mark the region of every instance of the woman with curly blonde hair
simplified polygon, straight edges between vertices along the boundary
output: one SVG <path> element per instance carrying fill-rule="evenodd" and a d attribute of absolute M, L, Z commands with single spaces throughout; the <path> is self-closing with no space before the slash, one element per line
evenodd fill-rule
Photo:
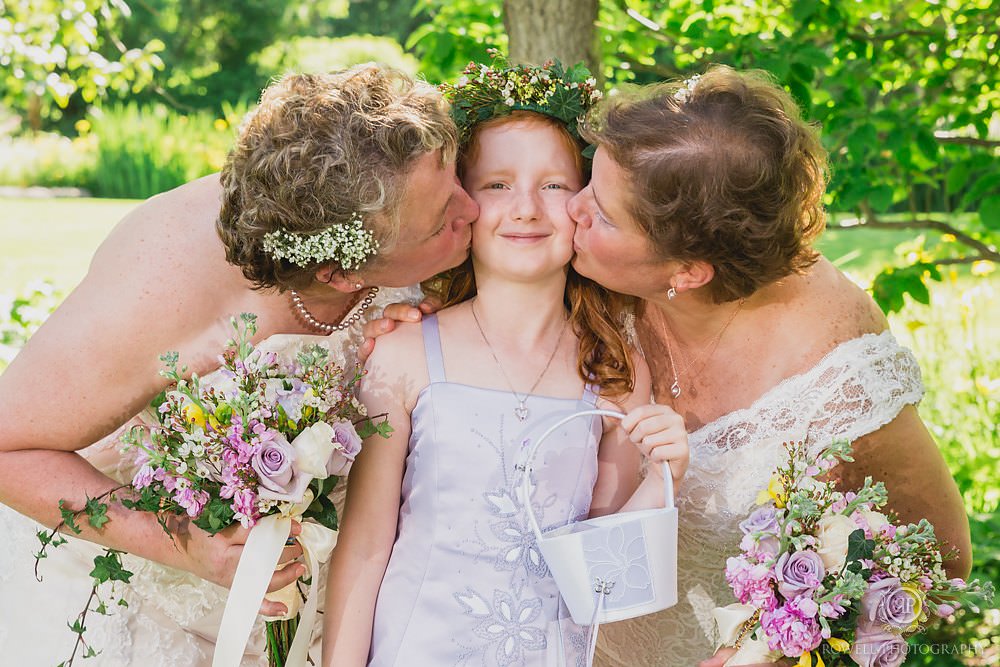
<path fill-rule="evenodd" d="M 5 664 L 52 665 L 70 656 L 75 636 L 64 625 L 81 611 L 90 582 L 88 565 L 99 545 L 129 552 L 127 564 L 138 575 L 123 595 L 129 604 L 107 617 L 87 617 L 88 639 L 106 665 L 209 665 L 219 616 L 248 532 L 237 525 L 213 537 L 187 521 L 177 521 L 169 537 L 157 523 L 157 516 L 110 503 L 107 521 L 100 529 L 81 521 L 82 533 L 42 563 L 43 584 L 35 582 L 31 568 L 38 526 L 17 511 L 51 528 L 60 522 L 60 503 L 74 510 L 132 478 L 132 463 L 121 460 L 112 434 L 145 408 L 168 382 L 159 375 L 161 354 L 174 350 L 191 371 L 203 376 L 216 367 L 235 313 L 256 313 L 258 346 L 294 355 L 296 343 L 306 340 L 328 346 L 342 365 L 353 365 L 362 323 L 389 301 L 407 300 L 414 292 L 402 289 L 465 260 L 477 206 L 456 182 L 454 166 L 457 134 L 438 90 L 388 69 L 367 64 L 330 75 L 288 75 L 265 90 L 259 107 L 246 119 L 221 175 L 210 175 L 153 198 L 130 213 L 100 246 L 86 277 L 34 336 L 0 379 L 0 499 L 0 528 L 7 544 L 0 570 L 0 597 L 8 607 L 0 633 L 0 654 Z M 273 574 L 269 590 L 280 589 L 304 573 L 297 561 Z M 267 664 L 257 641 L 242 664 Z M 263 613 L 283 613 L 281 603 L 264 602 Z M 300 547 L 287 547 L 282 563 L 297 557 Z"/>

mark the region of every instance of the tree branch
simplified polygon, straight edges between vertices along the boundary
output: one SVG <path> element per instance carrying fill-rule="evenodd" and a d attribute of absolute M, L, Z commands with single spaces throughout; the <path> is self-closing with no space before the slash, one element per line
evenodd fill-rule
<path fill-rule="evenodd" d="M 954 136 L 935 136 L 936 140 L 941 143 L 966 145 L 991 148 L 1000 148 L 1000 140 L 981 139 L 976 137 Z"/>
<path fill-rule="evenodd" d="M 944 222 L 931 219 L 916 219 L 897 222 L 884 222 L 872 216 L 865 219 L 859 219 L 856 225 L 837 225 L 834 229 L 845 230 L 853 230 L 866 228 L 873 229 L 929 229 L 937 231 L 943 234 L 950 234 L 963 244 L 978 251 L 980 255 L 971 261 L 985 260 L 1000 262 L 1000 253 L 989 245 L 967 234 Z M 955 262 L 946 262 L 942 260 L 935 263 L 957 263 Z"/>

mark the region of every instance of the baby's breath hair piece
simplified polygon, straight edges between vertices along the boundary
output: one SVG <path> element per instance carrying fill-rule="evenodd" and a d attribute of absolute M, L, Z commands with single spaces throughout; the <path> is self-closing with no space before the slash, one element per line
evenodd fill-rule
<path fill-rule="evenodd" d="M 683 82 L 682 87 L 677 90 L 673 95 L 674 99 L 683 104 L 687 101 L 693 92 L 695 87 L 700 79 L 702 75 L 694 75 Z"/>
<path fill-rule="evenodd" d="M 510 65 L 497 49 L 490 49 L 491 64 L 470 63 L 456 82 L 441 84 L 440 89 L 451 104 L 451 114 L 459 129 L 461 142 L 467 141 L 476 125 L 492 118 L 506 115 L 516 110 L 534 111 L 553 117 L 563 122 L 573 136 L 579 138 L 577 123 L 593 103 L 603 96 L 589 70 L 581 63 L 567 69 L 558 61 L 549 61 L 541 66 L 523 65 Z"/>
<path fill-rule="evenodd" d="M 334 225 L 318 233 L 311 234 L 292 232 L 280 229 L 267 233 L 263 240 L 263 250 L 277 260 L 283 259 L 302 268 L 329 261 L 335 261 L 345 270 L 355 270 L 369 257 L 378 251 L 378 243 L 372 232 L 364 228 L 362 219 L 356 211 L 347 223 Z"/>

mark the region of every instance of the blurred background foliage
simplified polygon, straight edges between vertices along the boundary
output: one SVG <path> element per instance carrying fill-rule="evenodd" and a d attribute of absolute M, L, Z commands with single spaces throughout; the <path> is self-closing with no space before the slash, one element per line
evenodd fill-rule
<path fill-rule="evenodd" d="M 397 0 L 0 0 L 0 185 L 81 187 L 96 197 L 143 198 L 219 169 L 239 122 L 269 80 L 288 71 L 324 71 L 374 59 L 438 82 L 455 78 L 469 60 L 486 60 L 486 48 L 498 47 L 523 60 L 584 58 L 611 94 L 619 86 L 690 77 L 713 63 L 767 70 L 800 102 L 807 118 L 818 124 L 831 157 L 830 228 L 821 250 L 862 282 L 891 317 L 894 330 L 919 353 L 929 391 L 922 408 L 961 488 L 973 521 L 977 576 L 1000 581 L 997 471 L 1000 458 L 1000 353 L 996 345 L 1000 205 L 1000 2 L 981 0 Z M 11 233 L 49 215 L 51 224 L 92 228 L 96 244 L 109 227 L 99 216 L 118 215 L 123 204 L 44 203 L 0 199 L 4 237 L 18 239 L 5 266 L 20 267 L 41 231 Z M 912 654 L 912 662 L 928 664 L 997 664 L 1000 659 L 1000 611 L 968 612 L 919 640 L 976 646 L 964 655 Z M 0 302 L 0 369 L 58 300 L 59 288 L 24 281 Z M 573 31 L 545 30 L 572 20 Z"/>

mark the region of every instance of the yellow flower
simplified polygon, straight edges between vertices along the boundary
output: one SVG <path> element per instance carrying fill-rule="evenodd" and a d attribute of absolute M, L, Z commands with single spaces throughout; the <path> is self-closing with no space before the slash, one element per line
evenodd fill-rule
<path fill-rule="evenodd" d="M 223 131 L 228 128 L 228 124 L 226 120 L 222 119 L 215 119 L 213 123 L 214 128 L 219 131 Z"/>
<path fill-rule="evenodd" d="M 80 135 L 86 134 L 91 128 L 91 124 L 89 120 L 85 119 L 79 119 L 74 125 L 75 128 Z"/>
<path fill-rule="evenodd" d="M 911 583 L 905 583 L 899 587 L 913 600 L 913 611 L 915 619 L 913 625 L 906 631 L 912 631 L 917 625 L 923 610 L 925 595 L 921 588 L 917 584 Z"/>
<path fill-rule="evenodd" d="M 813 656 L 812 652 L 807 651 L 802 654 L 796 667 L 813 667 Z M 819 651 L 816 651 L 815 656 L 816 661 L 815 663 L 815 667 L 825 667 L 824 661 L 823 661 Z"/>
<path fill-rule="evenodd" d="M 190 424 L 196 425 L 204 429 L 206 424 L 206 416 L 203 410 L 197 405 L 192 403 L 185 406 L 182 410 L 182 415 L 185 421 Z"/>
<path fill-rule="evenodd" d="M 838 652 L 847 652 L 851 647 L 850 643 L 845 640 L 839 638 L 831 637 L 827 641 L 831 648 Z"/>
<path fill-rule="evenodd" d="M 762 505 L 770 500 L 774 501 L 777 508 L 783 508 L 787 499 L 787 494 L 780 476 L 777 474 L 773 474 L 766 489 L 759 492 L 756 498 L 756 504 Z"/>
<path fill-rule="evenodd" d="M 952 234 L 946 234 L 941 234 L 940 241 L 947 243 L 953 243 L 957 241 L 956 237 Z"/>
<path fill-rule="evenodd" d="M 774 473 L 771 478 L 768 485 L 767 490 L 768 495 L 774 502 L 777 508 L 784 508 L 787 498 L 787 492 L 780 476 Z"/>

